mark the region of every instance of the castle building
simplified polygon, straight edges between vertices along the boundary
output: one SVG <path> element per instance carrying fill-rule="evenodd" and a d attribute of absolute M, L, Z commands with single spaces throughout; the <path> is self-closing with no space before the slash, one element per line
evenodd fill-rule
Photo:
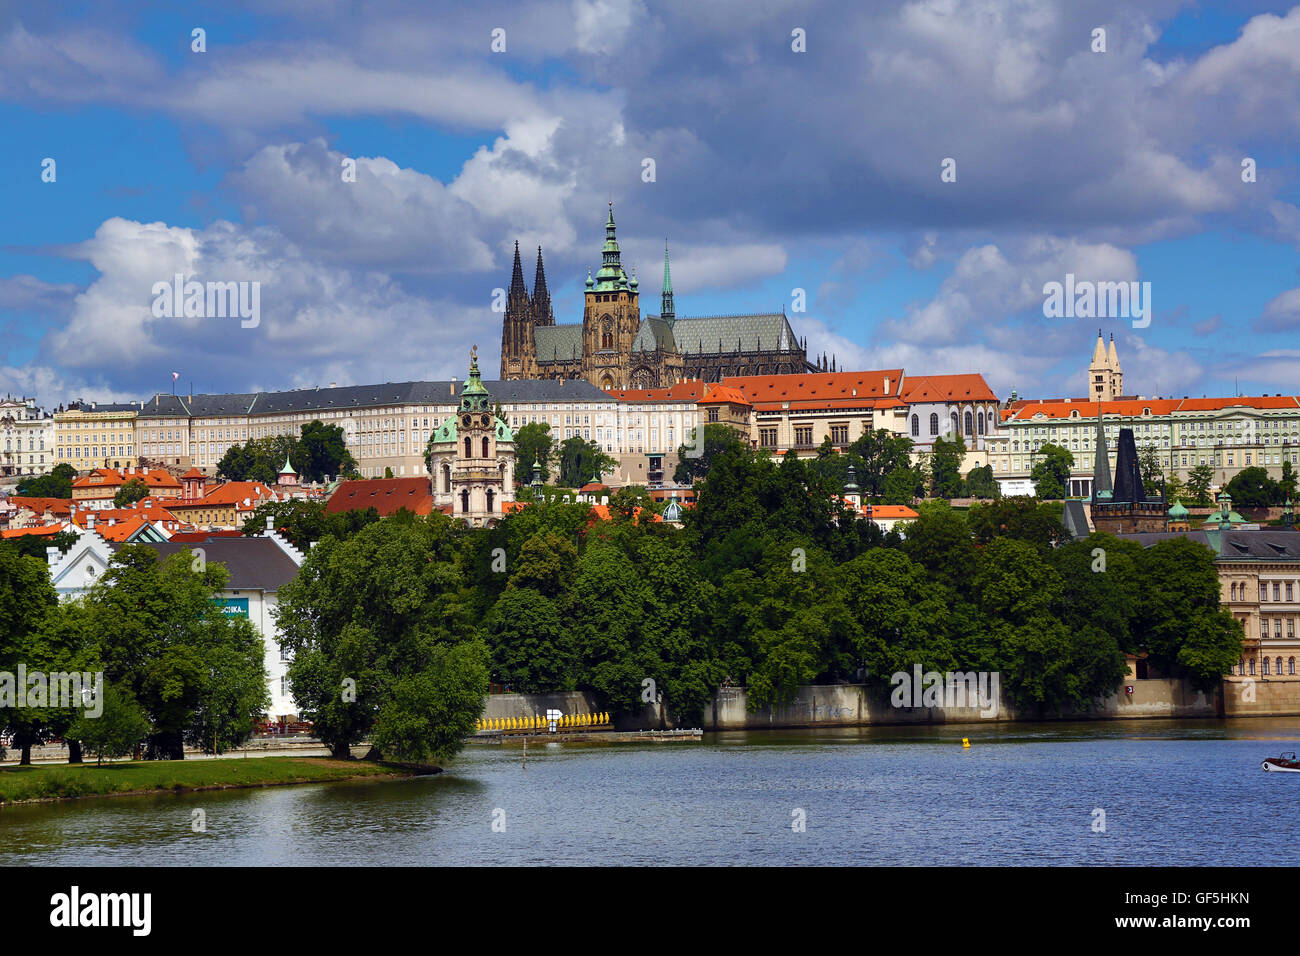
<path fill-rule="evenodd" d="M 664 388 L 688 379 L 716 383 L 724 377 L 797 373 L 831 369 L 833 360 L 807 361 L 805 345 L 796 336 L 784 313 L 678 318 L 676 313 L 667 245 L 659 314 L 641 316 L 638 279 L 623 269 L 611 201 L 600 269 L 587 277 L 582 323 L 556 325 L 545 278 L 542 251 L 539 246 L 533 293 L 527 291 L 517 242 L 502 334 L 501 379 L 583 379 L 604 390 Z"/>
<path fill-rule="evenodd" d="M 506 509 L 505 504 L 514 500 L 514 477 L 515 457 L 513 433 L 505 421 L 495 416 L 491 395 L 481 381 L 475 348 L 472 352 L 469 378 L 461 394 L 459 412 L 434 431 L 429 443 L 429 462 L 434 503 L 474 526 L 492 525 L 500 519 Z"/>

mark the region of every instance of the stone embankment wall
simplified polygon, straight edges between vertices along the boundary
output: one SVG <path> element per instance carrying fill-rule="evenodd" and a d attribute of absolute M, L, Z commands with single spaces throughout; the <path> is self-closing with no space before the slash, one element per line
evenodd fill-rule
<path fill-rule="evenodd" d="M 1300 715 L 1300 676 L 1275 676 L 1271 677 L 1229 677 L 1224 680 L 1223 707 L 1224 715 L 1230 717 L 1253 716 L 1281 716 Z"/>

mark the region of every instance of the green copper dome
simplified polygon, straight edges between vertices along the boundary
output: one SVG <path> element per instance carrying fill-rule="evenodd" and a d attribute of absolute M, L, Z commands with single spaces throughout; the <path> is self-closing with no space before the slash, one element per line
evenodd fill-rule
<path fill-rule="evenodd" d="M 471 351 L 471 359 L 469 377 L 461 393 L 460 413 L 489 411 L 493 410 L 491 395 L 482 382 L 480 370 L 477 365 L 476 346 Z M 449 418 L 432 433 L 430 442 L 436 445 L 455 443 L 458 435 L 457 418 L 453 416 Z M 498 442 L 514 442 L 514 437 L 512 431 L 504 420 L 493 415 L 494 433 Z"/>
<path fill-rule="evenodd" d="M 612 211 L 612 200 L 611 202 L 606 227 L 606 238 L 602 254 L 602 265 L 595 278 L 594 290 L 599 292 L 632 291 L 628 278 L 621 265 L 621 255 L 616 236 L 616 229 Z"/>
<path fill-rule="evenodd" d="M 1168 511 L 1169 518 L 1185 518 L 1189 516 L 1189 510 L 1181 505 L 1181 500 L 1176 500 L 1174 504 Z"/>

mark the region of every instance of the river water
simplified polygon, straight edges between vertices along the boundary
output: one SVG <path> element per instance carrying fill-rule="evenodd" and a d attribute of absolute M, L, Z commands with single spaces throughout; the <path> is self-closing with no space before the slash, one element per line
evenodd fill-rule
<path fill-rule="evenodd" d="M 702 743 L 530 746 L 525 769 L 517 746 L 472 746 L 440 775 L 400 781 L 343 783 L 163 796 L 106 798 L 0 809 L 0 865 L 257 865 L 621 864 L 828 865 L 1296 865 L 1300 859 L 1292 828 L 1300 798 L 1300 774 L 1262 773 L 1261 758 L 1300 748 L 1300 717 L 1227 721 L 1122 721 L 1079 724 L 990 724 L 708 734 Z M 206 832 L 192 832 L 195 809 L 204 810 Z"/>

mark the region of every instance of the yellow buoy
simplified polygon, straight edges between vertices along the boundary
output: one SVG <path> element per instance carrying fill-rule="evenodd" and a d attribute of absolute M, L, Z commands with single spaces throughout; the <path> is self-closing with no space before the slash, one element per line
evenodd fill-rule
<path fill-rule="evenodd" d="M 968 738 L 962 738 L 962 745 L 964 749 L 970 749 L 970 743 Z"/>

